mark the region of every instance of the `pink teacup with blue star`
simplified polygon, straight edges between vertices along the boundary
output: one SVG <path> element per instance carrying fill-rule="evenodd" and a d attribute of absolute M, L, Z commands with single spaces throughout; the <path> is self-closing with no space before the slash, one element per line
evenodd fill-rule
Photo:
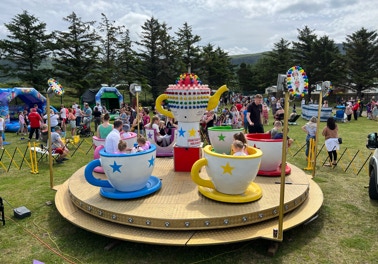
<path fill-rule="evenodd" d="M 192 166 L 191 173 L 192 180 L 198 185 L 216 190 L 221 193 L 232 195 L 236 195 L 243 194 L 251 183 L 255 180 L 260 165 L 262 154 L 261 150 L 248 146 L 247 149 L 248 155 L 242 156 L 237 156 L 221 154 L 214 152 L 211 145 L 208 145 L 203 148 L 204 157 L 196 161 Z M 207 174 L 210 179 L 205 179 L 200 176 L 201 167 L 205 167 Z"/>
<path fill-rule="evenodd" d="M 103 148 L 99 153 L 101 158 L 99 159 L 91 161 L 85 168 L 85 178 L 91 185 L 108 188 L 113 188 L 120 192 L 130 192 L 137 191 L 145 187 L 153 171 L 156 159 L 156 145 L 151 144 L 149 149 L 142 152 L 130 153 L 107 153 Z M 108 179 L 106 180 L 99 179 L 94 177 L 93 170 L 98 166 L 102 166 Z"/>
<path fill-rule="evenodd" d="M 244 128 L 233 128 L 230 126 L 216 126 L 214 127 L 210 127 L 209 126 L 208 131 L 210 142 L 215 152 L 222 154 L 230 154 L 231 150 L 231 144 L 233 143 L 234 139 L 233 137 L 235 133 L 243 132 Z"/>

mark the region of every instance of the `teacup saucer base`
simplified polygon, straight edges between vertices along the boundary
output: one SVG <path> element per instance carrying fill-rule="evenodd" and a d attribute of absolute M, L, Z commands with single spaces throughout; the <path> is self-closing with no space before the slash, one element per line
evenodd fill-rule
<path fill-rule="evenodd" d="M 197 186 L 200 193 L 206 197 L 216 201 L 230 203 L 245 203 L 255 201 L 261 198 L 262 196 L 262 191 L 261 187 L 257 184 L 253 182 L 248 186 L 248 187 L 246 191 L 242 194 L 234 195 L 225 194 L 218 191 L 214 189 L 201 186 Z"/>
<path fill-rule="evenodd" d="M 161 180 L 158 178 L 154 176 L 150 176 L 145 187 L 139 190 L 130 192 L 120 192 L 113 188 L 109 188 L 101 187 L 100 190 L 100 194 L 104 197 L 112 199 L 133 199 L 149 195 L 157 191 L 161 188 Z"/>
<path fill-rule="evenodd" d="M 275 170 L 269 171 L 259 170 L 257 174 L 259 176 L 267 176 L 274 177 L 281 176 L 281 168 L 280 166 Z M 291 168 L 287 165 L 286 164 L 285 171 L 285 175 L 289 175 L 291 172 Z"/>

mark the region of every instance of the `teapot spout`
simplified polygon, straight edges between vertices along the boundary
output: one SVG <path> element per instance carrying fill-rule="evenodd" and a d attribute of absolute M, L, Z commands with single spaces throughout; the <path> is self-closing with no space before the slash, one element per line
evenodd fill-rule
<path fill-rule="evenodd" d="M 225 92 L 229 90 L 226 85 L 224 85 L 220 87 L 213 96 L 211 96 L 208 102 L 207 109 L 208 111 L 216 108 L 219 102 L 221 95 Z"/>

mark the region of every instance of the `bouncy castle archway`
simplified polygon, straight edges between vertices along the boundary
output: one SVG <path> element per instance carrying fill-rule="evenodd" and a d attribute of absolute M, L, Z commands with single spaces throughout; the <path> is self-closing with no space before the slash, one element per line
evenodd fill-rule
<path fill-rule="evenodd" d="M 21 88 L 17 87 L 13 88 L 0 88 L 0 116 L 7 117 L 7 121 L 6 131 L 9 131 L 9 121 L 18 123 L 18 112 L 25 110 L 30 110 L 28 109 L 32 108 L 36 103 L 41 111 L 44 111 L 46 104 L 46 98 L 35 89 L 33 88 Z"/>
<path fill-rule="evenodd" d="M 105 105 L 108 110 L 119 109 L 120 109 L 121 106 L 123 102 L 123 97 L 121 93 L 119 92 L 117 88 L 113 87 L 102 87 L 97 93 L 95 97 L 95 104 L 99 103 L 101 105 Z"/>

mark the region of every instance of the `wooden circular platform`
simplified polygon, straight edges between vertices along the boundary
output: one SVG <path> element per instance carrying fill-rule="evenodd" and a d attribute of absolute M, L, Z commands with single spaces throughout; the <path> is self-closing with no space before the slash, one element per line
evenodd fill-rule
<path fill-rule="evenodd" d="M 261 188 L 263 193 L 262 198 L 254 202 L 239 204 L 231 204 L 214 201 L 200 194 L 197 187 L 191 180 L 190 173 L 173 171 L 173 158 L 162 158 L 157 160 L 153 174 L 162 180 L 162 188 L 157 192 L 146 197 L 130 200 L 113 200 L 102 197 L 99 188 L 88 184 L 83 176 L 84 167 L 75 172 L 63 185 L 59 186 L 55 199 L 56 205 L 61 215 L 74 224 L 89 231 L 114 238 L 139 242 L 172 245 L 200 245 L 228 243 L 252 239 L 261 237 L 273 239 L 273 229 L 278 227 L 278 215 L 280 184 L 280 178 L 270 177 L 257 177 L 255 181 Z M 284 230 L 295 226 L 309 219 L 318 211 L 323 201 L 323 195 L 318 185 L 314 182 L 301 170 L 291 164 L 292 173 L 286 177 L 285 192 L 285 207 Z M 206 171 L 202 170 L 201 174 L 206 178 Z"/>

